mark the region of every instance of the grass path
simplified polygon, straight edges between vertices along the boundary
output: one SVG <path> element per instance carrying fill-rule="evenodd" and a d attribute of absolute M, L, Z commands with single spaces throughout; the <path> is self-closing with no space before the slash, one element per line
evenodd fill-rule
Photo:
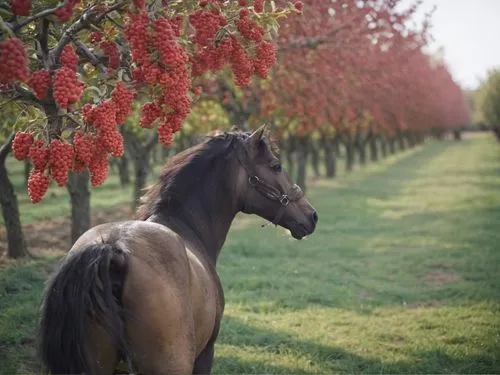
<path fill-rule="evenodd" d="M 221 256 L 220 268 L 228 302 L 227 315 L 217 350 L 216 373 L 330 373 L 334 372 L 395 373 L 499 373 L 500 366 L 500 151 L 493 139 L 473 137 L 460 143 L 433 143 L 392 160 L 357 172 L 338 181 L 323 182 L 308 194 L 318 210 L 320 219 L 318 231 L 304 242 L 289 240 L 283 233 L 253 227 L 240 232 L 233 232 Z"/>
<path fill-rule="evenodd" d="M 215 374 L 250 373 L 500 373 L 500 149 L 492 137 L 474 136 L 459 142 L 434 142 L 331 181 L 319 181 L 307 193 L 318 211 L 320 219 L 316 233 L 303 241 L 292 240 L 282 229 L 260 228 L 261 219 L 240 220 L 233 228 L 221 254 L 219 268 L 227 299 L 226 313 L 216 349 Z M 53 260 L 43 260 L 0 271 L 0 374 L 26 373 L 34 369 L 33 333 L 42 283 Z"/>

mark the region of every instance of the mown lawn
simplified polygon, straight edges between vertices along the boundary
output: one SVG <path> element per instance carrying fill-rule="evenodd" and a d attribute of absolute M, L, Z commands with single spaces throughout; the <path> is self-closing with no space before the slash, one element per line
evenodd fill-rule
<path fill-rule="evenodd" d="M 234 225 L 220 259 L 219 268 L 226 294 L 227 308 L 216 350 L 215 373 L 452 373 L 500 373 L 500 148 L 491 135 L 467 137 L 463 142 L 434 142 L 331 181 L 319 181 L 308 190 L 308 196 L 317 209 L 320 219 L 317 231 L 303 241 L 292 240 L 284 230 L 258 226 L 263 220 L 244 217 Z M 34 329 L 42 283 L 54 259 L 48 258 L 0 271 L 0 374 L 25 373 L 36 369 L 33 357 Z"/>

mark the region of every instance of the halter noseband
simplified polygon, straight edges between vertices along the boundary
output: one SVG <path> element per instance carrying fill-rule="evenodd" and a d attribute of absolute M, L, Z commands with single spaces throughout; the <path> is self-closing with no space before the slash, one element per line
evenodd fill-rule
<path fill-rule="evenodd" d="M 262 179 L 258 177 L 255 173 L 251 172 L 247 166 L 241 161 L 239 153 L 237 159 L 248 174 L 248 184 L 269 200 L 280 202 L 280 206 L 272 222 L 276 226 L 284 213 L 285 209 L 289 204 L 289 203 L 297 201 L 303 197 L 303 190 L 296 184 L 292 185 L 288 193 L 284 193 L 279 189 L 267 183 Z"/>

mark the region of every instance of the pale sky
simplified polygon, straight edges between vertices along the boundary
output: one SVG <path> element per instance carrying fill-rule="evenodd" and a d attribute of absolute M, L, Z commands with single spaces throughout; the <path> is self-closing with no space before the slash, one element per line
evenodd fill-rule
<path fill-rule="evenodd" d="M 440 46 L 444 48 L 444 58 L 455 80 L 464 88 L 476 88 L 479 84 L 480 80 L 485 78 L 487 70 L 495 67 L 500 68 L 500 0 L 424 0 L 420 8 L 420 14 L 430 10 L 435 5 L 436 9 L 432 16 L 432 26 L 431 33 L 435 40 L 431 45 L 431 50 L 436 51 Z M 402 4 L 407 4 L 413 2 L 409 0 L 403 0 Z"/>

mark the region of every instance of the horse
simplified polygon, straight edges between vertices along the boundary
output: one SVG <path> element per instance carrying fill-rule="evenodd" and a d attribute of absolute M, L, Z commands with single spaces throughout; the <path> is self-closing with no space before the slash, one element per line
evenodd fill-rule
<path fill-rule="evenodd" d="M 144 374 L 211 374 L 214 355 L 214 344 L 218 335 L 225 304 L 223 289 L 215 266 L 232 222 L 238 212 L 257 215 L 288 230 L 295 239 L 299 240 L 314 232 L 319 217 L 299 187 L 293 183 L 281 165 L 278 153 L 265 125 L 252 132 L 230 131 L 211 137 L 170 158 L 159 175 L 158 181 L 148 188 L 133 220 L 105 223 L 89 229 L 78 238 L 46 283 L 41 304 L 41 314 L 38 325 L 38 353 L 43 373 L 62 374 L 111 374 L 121 370 Z"/>

